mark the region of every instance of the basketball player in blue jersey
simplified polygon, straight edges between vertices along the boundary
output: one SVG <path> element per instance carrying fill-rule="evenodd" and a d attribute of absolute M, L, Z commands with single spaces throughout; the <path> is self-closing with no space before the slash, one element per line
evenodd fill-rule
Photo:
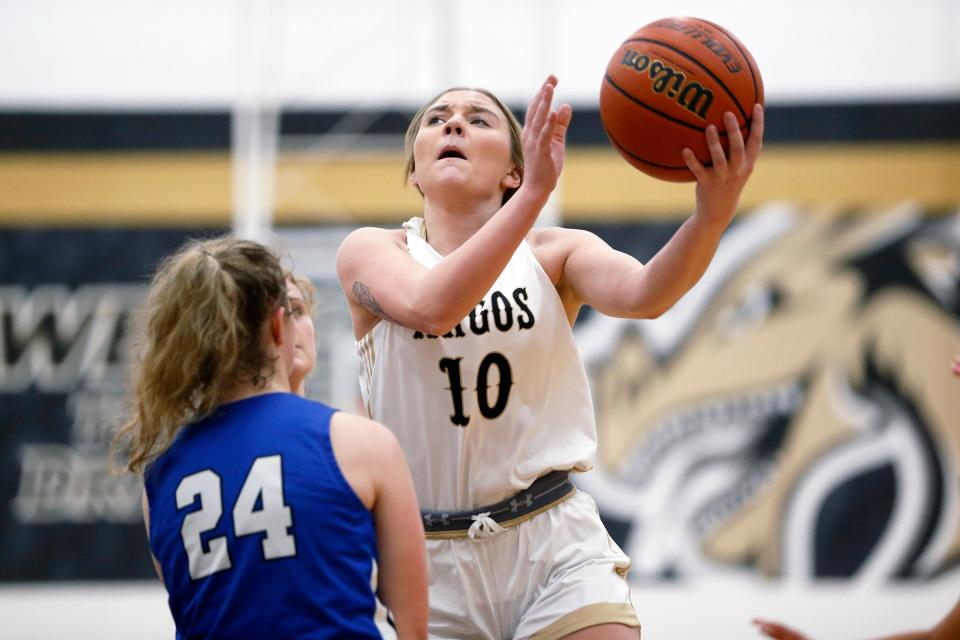
<path fill-rule="evenodd" d="M 297 328 L 283 270 L 274 254 L 255 242 L 224 238 L 189 245 L 164 262 L 154 279 L 143 312 L 142 342 L 134 381 L 134 408 L 121 437 L 129 452 L 128 469 L 144 473 L 144 517 L 157 570 L 166 587 L 179 638 L 381 638 L 374 621 L 375 600 L 371 582 L 374 559 L 380 565 L 380 593 L 393 611 L 399 638 L 426 638 L 426 572 L 421 525 L 409 472 L 395 438 L 382 426 L 364 418 L 344 414 L 291 393 L 290 376 L 296 357 Z"/>
<path fill-rule="evenodd" d="M 570 330 L 582 304 L 619 318 L 654 318 L 669 308 L 703 275 L 733 214 L 762 147 L 763 111 L 755 106 L 750 137 L 745 141 L 732 114 L 724 114 L 730 152 L 725 155 L 715 126 L 705 132 L 712 160 L 707 168 L 687 149 L 684 161 L 697 178 L 696 211 L 647 265 L 612 249 L 593 234 L 573 229 L 532 227 L 561 174 L 571 107 L 551 108 L 556 78 L 549 77 L 529 103 L 523 130 L 503 102 L 485 90 L 454 88 L 437 95 L 415 115 L 407 132 L 407 177 L 424 196 L 424 213 L 395 230 L 361 228 L 348 235 L 337 254 L 337 270 L 348 301 L 361 361 L 361 389 L 370 417 L 390 425 L 408 458 L 425 527 L 430 575 L 430 636 L 437 638 L 637 639 L 639 625 L 625 578 L 630 561 L 607 535 L 591 498 L 573 488 L 567 474 L 590 469 L 596 449 L 594 414 L 586 376 Z"/>
<path fill-rule="evenodd" d="M 290 371 L 290 383 L 292 391 L 302 397 L 306 397 L 306 381 L 316 366 L 316 342 L 313 312 L 317 296 L 315 287 L 308 278 L 286 272 L 287 295 L 294 324 L 294 342 L 295 352 L 293 364 Z M 393 620 L 386 608 L 378 598 L 375 620 L 378 629 L 385 640 L 393 640 L 396 636 Z"/>

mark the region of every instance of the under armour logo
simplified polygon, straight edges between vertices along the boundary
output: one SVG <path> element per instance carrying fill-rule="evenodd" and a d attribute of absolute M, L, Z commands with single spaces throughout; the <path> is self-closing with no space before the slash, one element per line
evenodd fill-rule
<path fill-rule="evenodd" d="M 528 507 L 532 506 L 533 500 L 532 495 L 526 492 L 519 501 L 515 498 L 510 500 L 511 512 L 515 512 L 521 507 Z"/>
<path fill-rule="evenodd" d="M 426 526 L 429 527 L 436 524 L 445 525 L 449 524 L 449 514 L 447 513 L 438 514 L 432 513 L 423 514 L 423 519 Z"/>

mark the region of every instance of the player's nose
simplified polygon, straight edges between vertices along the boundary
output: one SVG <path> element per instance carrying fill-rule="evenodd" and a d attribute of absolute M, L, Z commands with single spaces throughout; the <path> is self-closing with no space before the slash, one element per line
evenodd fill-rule
<path fill-rule="evenodd" d="M 462 116 L 458 114 L 454 114 L 445 122 L 444 129 L 444 135 L 463 135 L 464 129 L 464 121 Z"/>

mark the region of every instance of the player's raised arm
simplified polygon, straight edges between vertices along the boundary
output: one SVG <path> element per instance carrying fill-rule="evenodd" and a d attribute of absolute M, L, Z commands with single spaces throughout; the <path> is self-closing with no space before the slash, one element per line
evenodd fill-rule
<path fill-rule="evenodd" d="M 557 230 L 551 242 L 559 243 L 565 256 L 562 278 L 558 286 L 568 289 L 579 302 L 593 306 L 603 313 L 616 317 L 645 318 L 657 317 L 676 303 L 702 276 L 714 255 L 722 235 L 735 213 L 741 192 L 751 173 L 762 147 L 763 111 L 757 106 L 749 139 L 745 143 L 732 113 L 726 116 L 726 134 L 730 141 L 730 157 L 725 156 L 716 129 L 709 129 L 706 135 L 710 151 L 714 159 L 711 167 L 705 167 L 690 154 L 686 154 L 691 169 L 697 176 L 697 210 L 677 231 L 663 248 L 647 263 L 643 264 L 629 255 L 614 250 L 592 233 L 573 230 Z"/>
<path fill-rule="evenodd" d="M 382 318 L 425 333 L 442 334 L 464 318 L 490 288 L 532 226 L 556 183 L 563 165 L 565 134 L 572 113 L 568 104 L 553 112 L 551 105 L 556 80 L 552 75 L 540 88 L 528 107 L 527 121 L 519 138 L 523 153 L 511 159 L 507 117 L 492 101 L 468 92 L 450 92 L 427 104 L 419 121 L 414 121 L 412 180 L 424 195 L 427 219 L 460 215 L 458 194 L 464 180 L 477 176 L 475 189 L 482 190 L 485 204 L 459 220 L 460 226 L 477 230 L 468 239 L 438 238 L 443 226 L 426 227 L 432 241 L 450 247 L 438 264 L 428 270 L 409 257 L 400 233 L 365 227 L 354 232 L 343 242 L 337 256 L 337 272 L 350 306 L 358 337 Z"/>

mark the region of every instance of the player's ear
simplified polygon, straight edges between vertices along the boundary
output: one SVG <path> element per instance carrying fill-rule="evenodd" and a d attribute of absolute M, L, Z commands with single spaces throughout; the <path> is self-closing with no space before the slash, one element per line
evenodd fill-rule
<path fill-rule="evenodd" d="M 278 346 L 283 344 L 286 338 L 284 334 L 285 328 L 285 324 L 288 318 L 287 309 L 282 304 L 271 314 L 270 321 L 270 332 L 273 343 Z"/>
<path fill-rule="evenodd" d="M 418 182 L 416 178 L 416 172 L 415 167 L 408 176 L 407 181 L 409 185 L 415 188 L 422 194 L 422 191 L 419 186 Z"/>
<path fill-rule="evenodd" d="M 501 182 L 501 186 L 507 189 L 518 189 L 522 181 L 522 171 L 514 165 L 511 165 L 511 169 L 505 176 Z"/>

